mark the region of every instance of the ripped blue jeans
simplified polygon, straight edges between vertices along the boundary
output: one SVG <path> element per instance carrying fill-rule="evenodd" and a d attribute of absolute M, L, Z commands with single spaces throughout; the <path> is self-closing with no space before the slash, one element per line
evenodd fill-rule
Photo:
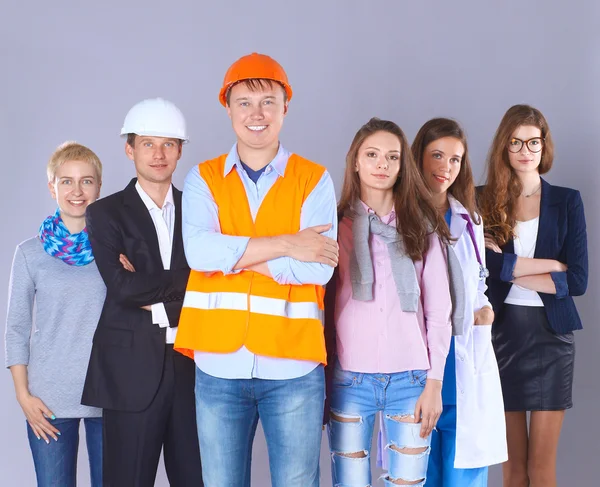
<path fill-rule="evenodd" d="M 331 405 L 328 429 L 332 463 L 333 487 L 366 487 L 372 485 L 371 470 L 371 449 L 375 418 L 378 411 L 383 415 L 385 431 L 389 442 L 382 453 L 388 456 L 389 471 L 382 478 L 385 486 L 391 487 L 400 483 L 419 486 L 423 486 L 425 482 L 430 450 L 431 435 L 425 439 L 419 436 L 421 424 L 413 422 L 415 405 L 424 389 L 427 372 L 418 370 L 391 374 L 381 374 L 359 373 L 342 370 L 338 363 L 335 368 L 331 396 Z"/>

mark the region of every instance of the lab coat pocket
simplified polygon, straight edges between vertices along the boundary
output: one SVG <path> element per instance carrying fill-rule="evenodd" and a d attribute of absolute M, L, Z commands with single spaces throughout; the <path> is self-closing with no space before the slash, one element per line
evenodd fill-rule
<path fill-rule="evenodd" d="M 491 333 L 492 325 L 473 325 L 473 341 L 474 371 L 476 375 L 481 375 L 496 371 L 497 367 L 495 355 L 493 349 L 491 338 Z"/>

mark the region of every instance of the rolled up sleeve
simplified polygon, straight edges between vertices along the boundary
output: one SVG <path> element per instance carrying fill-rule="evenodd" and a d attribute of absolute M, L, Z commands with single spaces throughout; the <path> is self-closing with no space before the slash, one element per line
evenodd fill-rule
<path fill-rule="evenodd" d="M 588 265 L 587 232 L 583 202 L 579 191 L 573 191 L 572 201 L 569 202 L 567 229 L 566 252 L 566 256 L 567 272 L 553 273 L 551 275 L 557 291 L 556 297 L 559 298 L 569 296 L 581 296 L 586 292 L 588 281 Z"/>
<path fill-rule="evenodd" d="M 487 265 L 491 278 L 507 282 L 509 282 L 513 280 L 514 269 L 517 261 L 517 255 L 513 253 L 504 253 L 506 252 L 498 253 L 493 251 L 487 248 L 485 253 Z"/>

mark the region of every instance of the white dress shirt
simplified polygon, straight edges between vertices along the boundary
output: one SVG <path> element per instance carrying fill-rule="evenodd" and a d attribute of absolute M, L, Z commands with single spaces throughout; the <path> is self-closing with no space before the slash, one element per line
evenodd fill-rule
<path fill-rule="evenodd" d="M 159 208 L 143 189 L 137 181 L 135 187 L 143 202 L 147 208 L 154 224 L 158 239 L 161 258 L 165 270 L 169 270 L 171 259 L 175 217 L 175 208 L 173 196 L 172 185 L 169 189 L 162 208 Z M 169 327 L 169 320 L 163 303 L 151 304 L 152 319 L 154 324 L 166 329 L 166 343 L 170 344 L 174 344 L 177 331 L 177 327 Z"/>

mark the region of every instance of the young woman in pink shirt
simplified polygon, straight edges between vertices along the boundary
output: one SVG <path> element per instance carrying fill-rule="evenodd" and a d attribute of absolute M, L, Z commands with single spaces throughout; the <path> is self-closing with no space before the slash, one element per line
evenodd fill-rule
<path fill-rule="evenodd" d="M 328 428 L 332 460 L 333 485 L 362 487 L 371 485 L 370 454 L 375 418 L 381 412 L 388 442 L 383 453 L 388 456 L 389 471 L 383 478 L 385 485 L 424 485 L 432 431 L 442 411 L 442 380 L 452 332 L 450 320 L 452 309 L 444 240 L 450 239 L 447 227 L 431 202 L 428 191 L 412 158 L 409 144 L 403 132 L 395 123 L 373 118 L 358 131 L 347 155 L 345 177 L 339 207 L 339 266 L 327 294 L 332 305 L 328 308 L 327 327 L 335 347 L 330 347 L 331 379 Z"/>

